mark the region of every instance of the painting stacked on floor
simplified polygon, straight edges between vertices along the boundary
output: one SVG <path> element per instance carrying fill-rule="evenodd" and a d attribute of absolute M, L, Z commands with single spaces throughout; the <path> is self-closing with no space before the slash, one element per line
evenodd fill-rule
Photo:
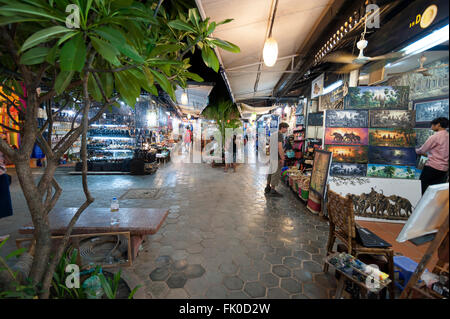
<path fill-rule="evenodd" d="M 362 176 L 388 178 L 419 179 L 420 171 L 416 169 L 416 157 L 415 148 L 417 144 L 415 127 L 416 117 L 416 110 L 408 110 L 409 94 L 409 87 L 399 87 L 382 86 L 378 87 L 351 87 L 344 101 L 345 110 L 327 110 L 325 117 L 325 149 L 333 153 L 333 160 L 330 171 L 331 176 Z M 427 136 L 426 132 L 421 132 L 421 140 Z"/>

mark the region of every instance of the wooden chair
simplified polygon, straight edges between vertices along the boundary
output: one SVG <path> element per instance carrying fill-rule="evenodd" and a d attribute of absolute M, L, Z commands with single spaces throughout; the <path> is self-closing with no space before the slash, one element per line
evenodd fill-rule
<path fill-rule="evenodd" d="M 329 220 L 329 237 L 327 245 L 327 256 L 331 253 L 336 239 L 337 237 L 346 246 L 347 252 L 358 259 L 358 255 L 383 255 L 388 259 L 389 274 L 392 283 L 389 286 L 389 290 L 390 298 L 394 298 L 395 294 L 394 277 L 394 264 L 393 259 L 394 253 L 391 248 L 367 248 L 356 242 L 356 225 L 354 216 L 353 203 L 352 199 L 349 196 L 343 197 L 332 191 L 328 187 L 327 196 L 327 208 Z M 328 271 L 328 265 L 326 262 L 323 269 L 325 273 Z"/>

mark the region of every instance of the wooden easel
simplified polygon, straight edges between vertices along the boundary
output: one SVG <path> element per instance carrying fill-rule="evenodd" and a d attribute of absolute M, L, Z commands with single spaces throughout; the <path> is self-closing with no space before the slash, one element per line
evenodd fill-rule
<path fill-rule="evenodd" d="M 418 292 L 429 298 L 443 298 L 432 290 L 426 287 L 420 287 L 416 284 L 429 263 L 432 256 L 437 251 L 439 260 L 432 272 L 439 274 L 439 272 L 444 271 L 448 272 L 448 262 L 449 224 L 449 217 L 448 213 L 446 219 L 440 227 L 436 236 L 428 248 L 410 279 L 407 285 L 401 294 L 400 299 L 410 299 L 413 292 Z"/>

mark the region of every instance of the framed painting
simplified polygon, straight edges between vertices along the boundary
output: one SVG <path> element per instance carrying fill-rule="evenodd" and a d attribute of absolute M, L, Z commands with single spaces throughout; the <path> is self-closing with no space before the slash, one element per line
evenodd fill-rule
<path fill-rule="evenodd" d="M 348 88 L 347 84 L 345 84 L 326 94 L 321 95 L 319 98 L 319 111 L 327 110 L 332 109 L 343 109 L 343 100 Z"/>
<path fill-rule="evenodd" d="M 414 109 L 416 112 L 416 127 L 427 128 L 431 127 L 431 121 L 438 117 L 442 117 L 449 118 L 449 98 L 442 98 L 440 99 L 434 99 L 418 100 L 414 101 Z"/>
<path fill-rule="evenodd" d="M 409 101 L 409 86 L 361 86 L 357 87 L 352 87 L 348 88 L 348 93 L 345 98 L 344 105 L 344 109 L 407 109 Z"/>
<path fill-rule="evenodd" d="M 414 166 L 400 166 L 396 165 L 374 164 L 368 164 L 367 171 L 367 176 L 371 177 L 388 178 L 416 179 L 420 177 L 420 171 Z"/>
<path fill-rule="evenodd" d="M 368 145 L 368 128 L 326 128 L 325 133 L 325 144 L 332 145 Z"/>
<path fill-rule="evenodd" d="M 361 128 L 368 127 L 368 120 L 369 112 L 366 110 L 326 110 L 325 125 L 327 127 L 334 127 Z"/>
<path fill-rule="evenodd" d="M 344 176 L 348 177 L 361 176 L 366 176 L 367 170 L 367 165 L 365 164 L 359 164 L 337 163 L 332 163 L 331 166 L 330 171 L 330 175 L 333 176 Z"/>
<path fill-rule="evenodd" d="M 314 192 L 323 199 L 326 186 L 330 165 L 331 161 L 332 153 L 327 151 L 319 150 L 315 150 L 310 186 L 310 191 Z"/>
<path fill-rule="evenodd" d="M 308 114 L 308 125 L 311 126 L 323 126 L 323 112 L 319 112 L 317 113 L 312 113 Z"/>
<path fill-rule="evenodd" d="M 415 124 L 415 110 L 371 110 L 369 116 L 370 114 L 370 127 L 375 128 L 396 128 L 400 127 L 405 128 L 414 128 Z"/>
<path fill-rule="evenodd" d="M 369 144 L 372 146 L 400 147 L 414 147 L 416 144 L 416 131 L 410 128 L 369 128 Z"/>
<path fill-rule="evenodd" d="M 304 119 L 304 115 L 296 115 L 296 126 L 300 125 L 304 125 L 305 124 L 304 121 L 305 123 Z"/>
<path fill-rule="evenodd" d="M 328 151 L 333 153 L 333 163 L 355 163 L 364 164 L 368 163 L 368 146 L 354 146 L 332 145 L 326 145 L 325 148 Z"/>
<path fill-rule="evenodd" d="M 416 138 L 416 143 L 415 145 L 417 148 L 422 146 L 426 141 L 428 138 L 434 134 L 434 131 L 430 129 L 424 128 L 415 128 Z"/>
<path fill-rule="evenodd" d="M 385 147 L 375 146 L 369 146 L 369 163 L 374 164 L 400 165 L 403 166 L 415 166 L 417 156 L 414 148 Z"/>

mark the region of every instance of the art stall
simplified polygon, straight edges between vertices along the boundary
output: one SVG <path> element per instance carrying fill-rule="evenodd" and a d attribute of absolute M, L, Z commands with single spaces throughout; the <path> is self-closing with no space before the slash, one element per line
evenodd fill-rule
<path fill-rule="evenodd" d="M 325 110 L 324 149 L 332 153 L 332 161 L 330 169 L 330 189 L 344 196 L 349 194 L 353 198 L 354 209 L 357 219 L 376 220 L 403 222 L 407 220 L 421 196 L 421 190 L 419 178 L 421 171 L 416 167 L 417 159 L 415 150 L 416 142 L 416 110 L 409 110 L 409 87 L 401 86 L 364 86 L 348 88 L 348 92 L 343 101 L 343 109 L 331 109 Z"/>
<path fill-rule="evenodd" d="M 9 144 L 18 148 L 20 145 L 20 134 L 5 129 L 4 126 L 9 127 L 13 129 L 19 130 L 19 126 L 14 122 L 19 122 L 19 116 L 18 111 L 14 108 L 10 108 L 10 115 L 8 115 L 6 104 L 4 104 L 4 100 L 3 95 L 6 95 L 0 85 L 0 92 L 3 94 L 0 94 L 0 123 L 3 125 L 0 125 L 0 133 L 6 134 L 6 137 Z M 19 97 L 15 95 L 10 96 L 10 98 L 15 101 L 18 101 Z"/>

